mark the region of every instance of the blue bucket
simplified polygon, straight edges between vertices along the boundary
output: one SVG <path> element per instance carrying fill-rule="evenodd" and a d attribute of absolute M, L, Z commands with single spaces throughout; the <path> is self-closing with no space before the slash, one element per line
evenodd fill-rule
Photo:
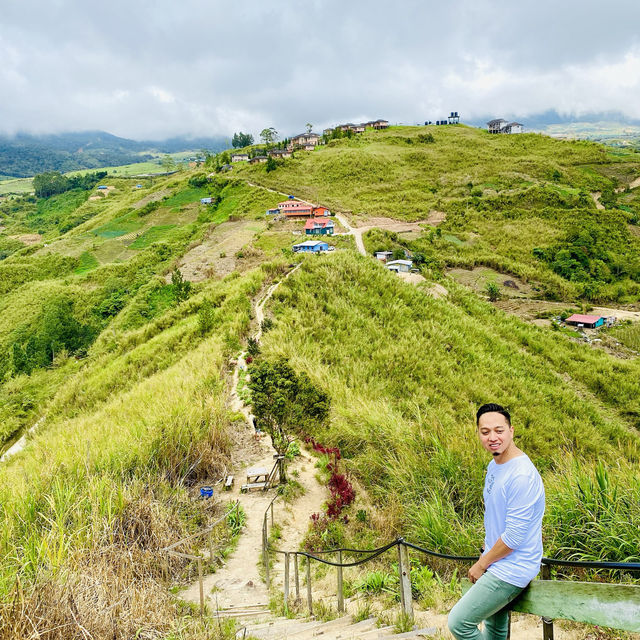
<path fill-rule="evenodd" d="M 200 494 L 202 498 L 211 498 L 213 495 L 213 488 L 209 486 L 205 486 L 200 488 Z"/>

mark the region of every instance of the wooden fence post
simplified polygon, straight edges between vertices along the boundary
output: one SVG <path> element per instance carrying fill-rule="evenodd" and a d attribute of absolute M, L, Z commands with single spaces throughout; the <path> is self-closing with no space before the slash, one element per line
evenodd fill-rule
<path fill-rule="evenodd" d="M 285 551 L 284 556 L 284 581 L 283 586 L 284 598 L 284 602 L 285 606 L 288 606 L 289 594 L 289 577 L 290 579 L 289 572 L 289 553 Z"/>
<path fill-rule="evenodd" d="M 300 599 L 300 590 L 299 573 L 298 558 L 298 554 L 294 552 L 294 568 L 295 580 L 296 600 L 297 603 Z"/>
<path fill-rule="evenodd" d="M 343 580 L 342 553 L 342 551 L 338 551 L 337 582 L 337 605 L 339 614 L 345 611 L 344 599 Z"/>
<path fill-rule="evenodd" d="M 270 569 L 269 564 L 268 541 L 267 533 L 266 514 L 263 525 L 263 543 L 264 555 L 265 581 L 267 589 L 271 588 L 270 587 Z"/>
<path fill-rule="evenodd" d="M 398 542 L 399 571 L 400 593 L 401 602 L 403 611 L 409 618 L 413 619 L 412 597 L 410 571 L 410 564 L 408 550 L 401 538 Z"/>
<path fill-rule="evenodd" d="M 214 558 L 214 554 L 213 535 L 213 531 L 211 531 L 208 537 L 208 542 L 210 557 L 210 563 L 213 564 Z"/>
<path fill-rule="evenodd" d="M 554 640 L 554 632 L 553 621 L 547 618 L 543 617 L 542 619 L 543 627 L 543 640 Z M 542 580 L 550 580 L 551 578 L 550 566 L 544 563 L 541 568 L 541 576 Z"/>
<path fill-rule="evenodd" d="M 270 506 L 271 516 L 271 522 L 272 528 L 274 525 L 274 512 L 273 501 L 272 501 Z"/>
<path fill-rule="evenodd" d="M 311 559 L 307 556 L 306 576 L 307 584 L 307 600 L 309 615 L 313 615 L 312 598 L 311 580 L 311 576 L 310 563 Z"/>
<path fill-rule="evenodd" d="M 204 614 L 204 595 L 203 578 L 202 559 L 199 557 L 197 561 L 198 575 L 199 585 L 200 607 L 200 615 L 203 616 Z"/>

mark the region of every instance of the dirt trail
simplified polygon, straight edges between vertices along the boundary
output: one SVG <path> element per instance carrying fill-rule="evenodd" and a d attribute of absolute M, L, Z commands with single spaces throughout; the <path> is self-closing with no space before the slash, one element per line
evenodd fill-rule
<path fill-rule="evenodd" d="M 259 572 L 259 563 L 262 544 L 262 529 L 263 515 L 273 497 L 273 492 L 261 492 L 241 493 L 240 489 L 245 480 L 247 470 L 252 467 L 272 468 L 274 462 L 273 457 L 274 451 L 264 436 L 258 439 L 257 451 L 250 452 L 243 450 L 235 451 L 235 457 L 244 460 L 241 468 L 235 470 L 235 485 L 228 494 L 229 499 L 238 500 L 246 515 L 246 525 L 241 535 L 236 549 L 222 568 L 204 578 L 204 593 L 212 610 L 254 608 L 268 604 L 268 593 Z M 288 468 L 289 473 L 296 476 L 305 493 L 291 505 L 284 507 L 282 501 L 277 501 L 275 509 L 277 519 L 283 526 L 282 545 L 289 549 L 297 548 L 306 532 L 308 520 L 311 513 L 319 511 L 326 496 L 326 490 L 316 481 L 313 460 L 304 452 Z M 254 436 L 250 408 L 245 406 L 238 393 L 240 371 L 246 369 L 245 352 L 238 356 L 232 379 L 231 408 L 243 414 L 248 437 Z M 264 318 L 264 306 L 283 281 L 300 267 L 300 262 L 279 281 L 271 285 L 255 306 L 257 329 L 254 338 L 259 341 L 262 334 L 261 324 Z M 180 594 L 184 600 L 199 603 L 199 585 L 196 581 Z M 276 576 L 283 573 L 276 563 Z"/>
<path fill-rule="evenodd" d="M 601 192 L 593 192 L 592 191 L 591 196 L 598 210 L 603 210 L 605 209 L 604 205 L 600 202 Z"/>

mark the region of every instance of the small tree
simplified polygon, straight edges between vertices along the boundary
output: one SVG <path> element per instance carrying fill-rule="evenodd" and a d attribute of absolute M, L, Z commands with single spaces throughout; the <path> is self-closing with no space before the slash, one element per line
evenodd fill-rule
<path fill-rule="evenodd" d="M 176 304 L 179 304 L 188 298 L 191 291 L 191 282 L 185 280 L 180 270 L 176 266 L 171 275 L 171 282 L 174 289 Z"/>
<path fill-rule="evenodd" d="M 311 133 L 313 126 L 311 123 L 306 123 L 306 129 L 308 134 Z"/>
<path fill-rule="evenodd" d="M 494 302 L 499 300 L 501 296 L 500 286 L 495 282 L 487 282 L 485 289 L 486 293 L 488 296 L 490 301 Z"/>
<path fill-rule="evenodd" d="M 278 132 L 273 127 L 269 127 L 262 130 L 260 136 L 264 143 L 268 146 L 272 144 L 277 140 L 278 136 Z"/>
<path fill-rule="evenodd" d="M 277 164 L 276 160 L 272 157 L 271 156 L 267 159 L 266 166 L 266 172 L 270 172 L 276 169 L 277 169 Z"/>
<path fill-rule="evenodd" d="M 176 169 L 176 164 L 174 160 L 170 155 L 166 154 L 161 160 L 160 163 L 165 172 L 170 172 Z"/>
<path fill-rule="evenodd" d="M 261 426 L 270 436 L 274 448 L 278 454 L 284 456 L 288 449 L 294 431 L 304 431 L 322 424 L 328 417 L 330 405 L 329 396 L 318 389 L 304 373 L 297 374 L 284 358 L 274 361 L 260 360 L 250 367 L 249 387 L 251 391 L 253 413 Z M 281 474 L 281 481 L 284 481 L 284 465 Z"/>

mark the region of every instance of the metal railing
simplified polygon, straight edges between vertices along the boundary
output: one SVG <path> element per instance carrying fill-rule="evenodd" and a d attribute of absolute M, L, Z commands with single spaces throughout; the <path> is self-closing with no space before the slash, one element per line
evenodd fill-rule
<path fill-rule="evenodd" d="M 204 614 L 204 606 L 205 600 L 204 596 L 203 573 L 203 562 L 205 559 L 205 555 L 196 555 L 175 551 L 176 548 L 185 543 L 190 542 L 203 536 L 208 536 L 207 540 L 209 552 L 209 559 L 212 563 L 214 559 L 214 548 L 213 531 L 235 511 L 239 508 L 239 502 L 237 499 L 231 507 L 227 510 L 225 514 L 203 529 L 168 546 L 161 549 L 159 551 L 173 556 L 197 562 L 197 566 L 199 586 L 200 612 L 201 616 Z"/>
<path fill-rule="evenodd" d="M 293 560 L 293 576 L 296 601 L 300 601 L 300 585 L 299 556 L 306 558 L 306 597 L 309 614 L 313 616 L 313 603 L 311 577 L 311 560 L 336 568 L 337 609 L 339 613 L 345 612 L 343 580 L 343 568 L 359 566 L 371 561 L 397 546 L 398 552 L 398 566 L 399 592 L 402 610 L 408 617 L 413 618 L 412 592 L 409 553 L 409 549 L 436 558 L 450 561 L 475 562 L 479 556 L 462 556 L 437 552 L 400 538 L 376 549 L 367 549 L 339 548 L 311 553 L 304 551 L 289 551 L 276 548 L 269 542 L 269 518 L 273 527 L 275 522 L 274 513 L 274 504 L 281 494 L 276 494 L 264 512 L 262 532 L 262 558 L 267 589 L 271 586 L 270 552 L 284 556 L 284 570 L 283 591 L 285 607 L 289 604 L 291 593 L 291 560 Z M 563 560 L 543 557 L 541 561 L 541 580 L 551 580 L 551 567 L 613 570 L 633 573 L 640 572 L 640 562 L 586 561 Z M 545 640 L 554 638 L 552 621 L 543 618 L 543 632 Z M 366 554 L 363 558 L 348 562 L 342 561 L 345 553 L 352 554 Z M 336 561 L 322 557 L 335 553 Z"/>

